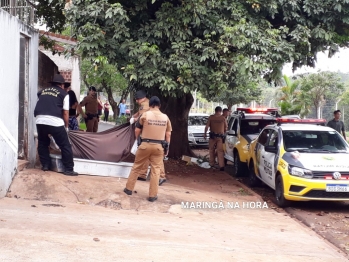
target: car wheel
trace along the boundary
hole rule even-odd
[[[238,152],[235,152],[234,155],[234,165],[235,175],[238,176],[244,176],[245,174],[246,168],[245,164],[241,162],[239,156]]]
[[[248,182],[250,187],[257,187],[262,185],[262,183],[260,179],[259,179],[255,173],[254,166],[254,165],[252,161],[249,166],[249,178]]]
[[[286,199],[285,200],[284,193],[284,189],[283,180],[281,175],[279,175],[276,179],[275,192],[275,196],[276,202],[278,206],[283,208],[286,207],[290,206],[291,203],[292,202]]]

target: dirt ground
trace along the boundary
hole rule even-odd
[[[255,188],[253,188],[253,191],[260,195],[270,206],[275,207],[276,210],[283,210],[309,227],[317,233],[341,249],[349,254],[349,215],[348,202],[334,202],[320,201],[298,202],[294,202],[292,206],[284,209],[278,208],[274,201],[273,190],[266,186]],[[242,182],[247,186],[247,181],[244,179],[238,179]]]
[[[168,261],[298,261],[304,259],[308,261],[348,261],[343,253],[306,227],[292,218],[285,212],[281,212],[271,207],[260,209],[249,208],[201,209],[184,209],[181,202],[193,202],[240,203],[264,202],[261,198],[238,181],[229,176],[229,168],[224,172],[213,169],[205,169],[192,165],[188,165],[183,161],[169,160],[164,163],[168,181],[159,187],[159,199],[153,203],[147,201],[149,182],[138,181],[132,197],[122,193],[127,180],[113,177],[83,176],[69,177],[53,172],[46,172],[36,169],[26,169],[16,175],[6,198],[0,201],[0,261]]]
[[[321,236],[328,240],[330,242],[349,254],[349,202],[336,202],[318,201],[296,202],[293,203],[292,207],[283,209],[278,207],[275,202],[274,192],[271,188],[264,186],[252,189],[248,187],[247,178],[234,178],[238,181],[242,183],[251,191],[261,196],[263,200],[267,202],[269,206],[279,212],[286,212],[306,225]],[[205,156],[209,154],[208,150],[204,148],[194,149],[194,153],[200,156]],[[234,177],[234,172],[232,166],[227,165],[226,170],[230,175]],[[232,164],[229,161],[228,164]]]

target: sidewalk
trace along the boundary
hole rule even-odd
[[[159,201],[152,203],[145,200],[148,193],[148,182],[137,181],[136,193],[129,197],[122,192],[126,179],[82,176],[71,178],[55,173],[29,169],[21,172],[15,179],[8,197],[0,200],[0,261],[7,261],[283,261],[347,261],[344,255],[309,229],[283,213],[279,213],[271,209],[253,209],[241,208],[243,203],[260,201],[259,197],[247,193],[226,174],[222,172],[210,177],[203,175],[193,182],[189,176],[178,177],[170,176],[170,181],[159,188]],[[240,203],[240,208],[211,209],[182,209],[181,202],[201,201],[220,202]]]

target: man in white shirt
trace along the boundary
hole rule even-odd
[[[72,148],[68,138],[69,114],[69,96],[64,89],[65,80],[60,74],[56,74],[51,82],[52,86],[43,90],[38,93],[38,101],[34,111],[34,115],[36,118],[36,123],[38,135],[38,152],[42,166],[42,170],[47,171],[50,169],[51,161],[49,150],[50,139],[48,135],[51,134],[62,153],[62,162],[65,168],[64,175],[75,176],[79,174],[74,171],[74,166]]]

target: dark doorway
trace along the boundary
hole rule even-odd
[[[19,104],[18,127],[18,159],[27,159],[28,151],[28,141],[27,137],[28,129],[27,119],[28,111],[28,93],[29,71],[29,52],[28,54],[29,39],[21,34],[20,37],[20,42],[19,73]]]

